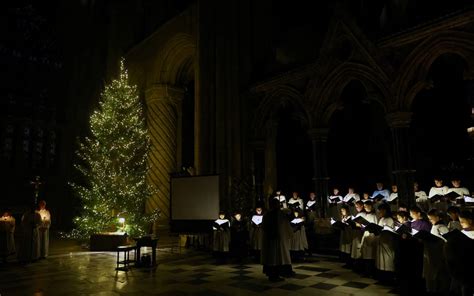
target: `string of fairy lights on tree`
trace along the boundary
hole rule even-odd
[[[147,159],[150,142],[144,119],[142,105],[139,98],[136,86],[129,85],[127,71],[124,66],[123,58],[120,63],[120,74],[118,79],[114,80],[106,86],[101,96],[98,109],[94,111],[90,118],[90,124],[91,136],[85,138],[80,142],[77,154],[80,160],[74,167],[83,175],[86,184],[71,183],[72,189],[82,204],[82,210],[80,215],[74,219],[75,227],[73,231],[73,236],[87,238],[90,234],[116,230],[124,231],[133,236],[145,234],[150,224],[159,217],[159,210],[145,215],[145,202],[153,194],[154,188],[145,180],[149,169]]]

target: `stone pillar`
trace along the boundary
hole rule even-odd
[[[263,192],[264,198],[266,198],[277,190],[277,170],[276,149],[276,145],[277,129],[278,125],[277,122],[270,121],[265,128],[264,158],[265,169],[264,171]]]
[[[157,226],[161,228],[168,228],[170,217],[170,174],[176,172],[177,168],[177,151],[178,119],[180,118],[181,104],[184,94],[184,90],[165,84],[157,84],[146,90],[145,96],[147,107],[147,125],[149,130],[151,142],[151,147],[148,159],[150,167],[149,180],[155,187],[157,191],[148,201],[146,205],[146,211],[150,212],[157,208],[161,210],[162,216]]]
[[[327,140],[329,129],[327,128],[313,128],[308,131],[309,137],[311,141],[312,145],[312,152],[313,174],[312,181],[313,179],[314,188],[320,205],[320,216],[325,217],[327,209],[328,183],[329,177],[328,178],[327,157]]]
[[[410,207],[415,205],[414,188],[414,178],[415,170],[413,170],[410,132],[410,125],[412,117],[412,112],[395,112],[386,115],[387,122],[391,130],[392,138],[393,164],[393,172],[398,189],[398,197],[399,203],[403,203]]]

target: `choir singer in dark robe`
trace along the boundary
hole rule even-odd
[[[288,277],[294,275],[291,265],[290,249],[290,245],[293,233],[288,216],[280,210],[280,202],[276,199],[272,199],[270,202],[270,211],[265,214],[263,218],[262,227],[263,232],[262,241],[261,262],[263,266],[263,271],[268,277],[270,281],[282,281],[282,277]]]

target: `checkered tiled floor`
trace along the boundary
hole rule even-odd
[[[76,252],[51,256],[47,259],[25,266],[13,264],[0,266],[0,296],[15,295],[204,295],[208,296],[219,295],[376,295],[390,294],[392,288],[377,284],[375,280],[362,277],[342,267],[335,259],[321,256],[313,257],[302,263],[292,264],[297,276],[282,282],[270,283],[262,273],[262,266],[252,263],[242,265],[230,264],[216,265],[214,260],[208,253],[184,250],[180,253],[171,253],[169,249],[160,249],[159,254],[159,266],[153,270],[135,268],[127,272],[115,272],[115,253],[105,253]]]

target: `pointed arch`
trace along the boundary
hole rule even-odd
[[[321,83],[321,86],[316,88],[316,91],[309,93],[311,105],[310,112],[319,118],[313,118],[313,122],[320,126],[327,126],[328,123],[334,111],[338,109],[341,105],[340,97],[346,85],[350,83],[353,79],[360,81],[367,91],[368,98],[379,103],[386,112],[389,103],[390,95],[389,83],[388,79],[384,73],[380,73],[372,68],[363,64],[350,62],[346,62],[333,69]]]
[[[280,108],[290,105],[294,106],[297,111],[299,120],[303,126],[309,127],[311,124],[309,115],[303,101],[303,96],[299,90],[287,85],[282,85],[266,95],[257,107],[252,125],[254,134],[257,138],[265,128],[268,122],[272,121],[275,118],[276,114]]]
[[[410,110],[414,99],[420,91],[430,86],[429,73],[431,66],[436,59],[442,55],[447,53],[456,54],[465,60],[468,68],[464,75],[471,79],[474,74],[474,34],[465,32],[455,31],[445,31],[434,35],[420,43],[407,57],[400,68],[400,73],[395,82],[395,108],[402,110]]]

